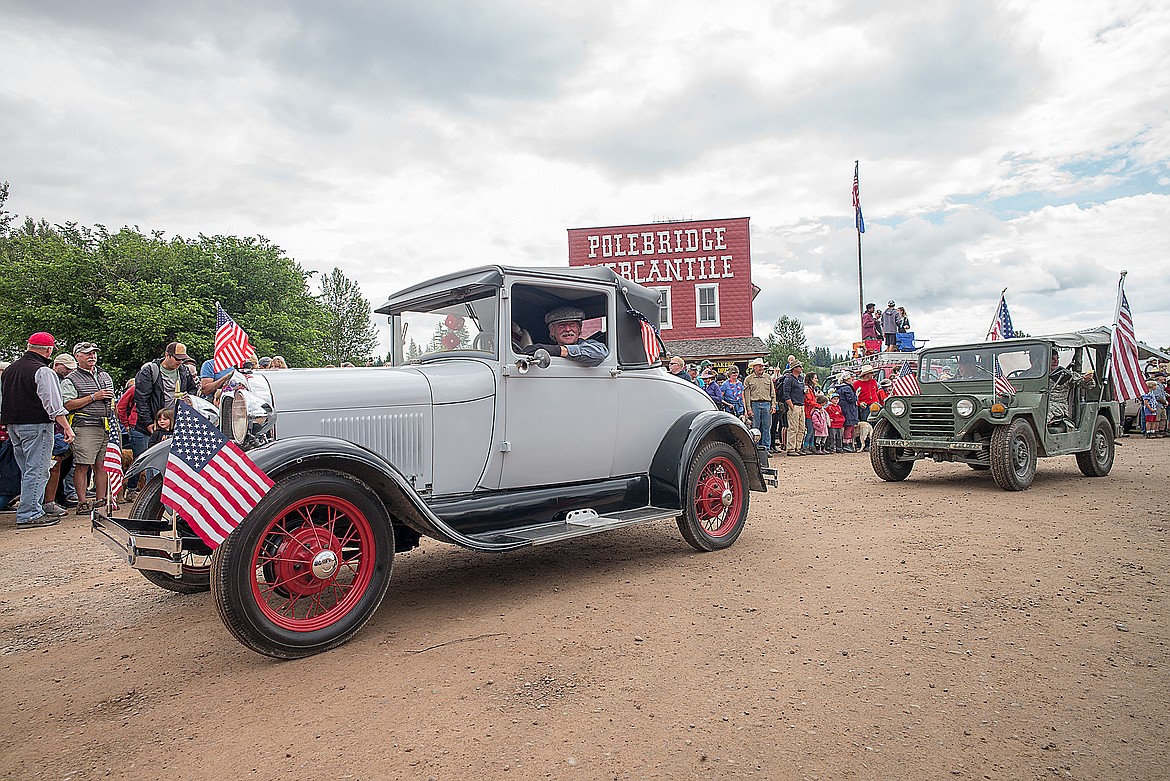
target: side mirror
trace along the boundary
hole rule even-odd
[[[546,350],[542,348],[536,350],[532,356],[519,356],[516,361],[516,365],[519,373],[524,374],[534,365],[539,368],[543,369],[548,367],[551,363],[551,354]]]

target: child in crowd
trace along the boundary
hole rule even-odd
[[[830,418],[824,407],[828,403],[828,399],[823,395],[816,395],[815,400],[817,405],[814,409],[811,417],[814,440],[813,449],[813,454],[828,454],[827,443],[830,427]]]
[[[1157,385],[1156,381],[1150,380],[1146,382],[1147,392],[1141,396],[1142,407],[1142,411],[1145,421],[1145,438],[1152,438],[1157,436],[1157,421],[1159,405],[1155,392]]]
[[[844,453],[844,439],[845,417],[840,405],[840,398],[838,392],[832,392],[826,409],[829,419],[829,437],[827,449],[832,453]]]
[[[168,407],[159,410],[156,415],[155,420],[155,427],[150,437],[149,445],[152,446],[171,437],[174,421],[174,413],[173,409]]]

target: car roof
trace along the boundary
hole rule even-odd
[[[1071,348],[1091,346],[1104,346],[1110,343],[1112,329],[1107,326],[1100,326],[1075,332],[1023,337],[997,342],[982,341],[971,343],[933,347],[924,349],[922,353],[933,353],[940,351],[962,349],[986,349],[989,345],[1002,346],[1009,344],[1045,343],[1061,348]]]
[[[660,295],[659,291],[641,286],[622,277],[609,267],[603,266],[573,267],[522,267],[490,265],[458,271],[430,279],[394,293],[375,312],[385,314],[402,311],[411,305],[435,296],[446,294],[455,289],[463,289],[470,294],[484,288],[502,286],[505,278],[514,276],[545,282],[593,282],[615,287],[625,295],[629,304],[645,314],[657,313]]]

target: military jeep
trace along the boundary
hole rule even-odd
[[[871,467],[881,480],[900,481],[909,477],[915,461],[922,459],[963,463],[976,470],[989,471],[1003,490],[1020,491],[1032,486],[1038,458],[1073,454],[1082,473],[1093,478],[1108,474],[1113,464],[1115,439],[1121,424],[1119,404],[1113,399],[1108,374],[1110,329],[1102,327],[1082,332],[926,349],[920,353],[917,374],[919,394],[891,396],[872,419]]]

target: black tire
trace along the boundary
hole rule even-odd
[[[976,471],[987,471],[991,469],[990,465],[983,464],[967,463],[968,467]]]
[[[252,512],[216,550],[212,560],[212,591],[222,622],[239,641],[255,652],[280,659],[300,658],[328,650],[350,640],[375,613],[389,587],[394,551],[392,526],[381,500],[363,483],[347,475],[326,471],[305,471],[283,476]]]
[[[745,526],[750,500],[745,466],[737,450],[723,442],[715,441],[702,446],[693,457],[688,467],[683,499],[684,504],[683,513],[676,522],[684,539],[697,550],[705,552],[727,548],[737,540]]]
[[[1010,423],[995,428],[991,442],[991,470],[996,483],[1000,488],[1010,491],[1022,491],[1030,487],[1036,474],[1037,456],[1037,442],[1035,433],[1027,421],[1021,418],[1017,418]]]
[[[902,453],[902,448],[879,447],[875,444],[877,439],[898,438],[890,435],[897,433],[889,421],[882,419],[875,427],[871,438],[870,453],[871,465],[876,475],[882,480],[891,482],[902,481],[909,476],[913,468],[914,462],[898,460],[898,456]]]
[[[183,570],[181,575],[177,577],[162,572],[146,570],[139,570],[143,577],[158,587],[177,593],[187,595],[207,592],[210,588],[210,552],[186,551],[183,555]],[[163,477],[156,474],[139,494],[131,510],[129,517],[134,520],[162,520],[165,509],[161,501]],[[193,532],[186,529],[191,538],[195,536]],[[180,521],[180,526],[185,528],[185,522]]]
[[[1113,426],[1106,417],[1098,416],[1095,423],[1091,442],[1089,450],[1076,454],[1077,463],[1083,475],[1090,477],[1104,477],[1111,471],[1115,455],[1115,443]]]

